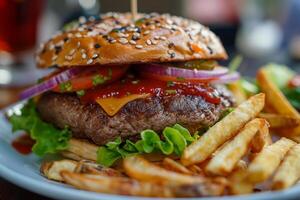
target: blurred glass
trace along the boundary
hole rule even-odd
[[[33,52],[36,46],[38,31],[38,26],[44,2],[43,0],[0,0],[0,87],[5,86],[21,86],[32,83],[35,77],[35,73],[27,69],[32,69],[33,57]]]
[[[43,0],[0,0],[0,50],[3,51],[13,52],[17,52],[29,49],[34,47],[36,43],[37,29],[38,22],[41,12]]]

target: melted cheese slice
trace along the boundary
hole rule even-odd
[[[103,108],[103,109],[109,116],[113,116],[114,115],[124,106],[129,102],[138,99],[145,98],[149,96],[149,94],[133,94],[124,97],[118,98],[113,97],[111,98],[100,98],[95,101]]]

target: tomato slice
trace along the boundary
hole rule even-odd
[[[182,82],[199,83],[208,83],[214,80],[215,80],[219,79],[217,77],[203,78],[189,78],[177,77],[164,75],[154,74],[144,72],[140,72],[140,75],[143,77],[151,79],[163,81],[167,82],[171,81],[176,82]]]
[[[129,66],[125,65],[116,65],[112,66],[99,66],[93,67],[84,71],[77,77],[68,81],[68,82],[61,84],[55,88],[54,87],[53,91],[60,92],[74,92],[83,90],[91,88],[98,85],[101,85],[110,83],[122,77],[126,72]]]

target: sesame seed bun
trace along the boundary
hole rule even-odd
[[[99,19],[92,18],[88,19],[80,18],[79,25],[67,31],[63,31],[52,38],[46,43],[41,45],[36,57],[38,68],[45,68],[53,66],[62,67],[67,67],[83,65],[91,65],[98,64],[102,65],[111,64],[122,64],[160,62],[168,62],[183,61],[199,59],[226,59],[227,55],[218,37],[206,27],[197,22],[179,17],[173,16],[166,14],[139,14],[135,23],[133,23],[130,13],[108,13],[104,15],[101,15]]]

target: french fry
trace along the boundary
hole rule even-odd
[[[242,130],[230,141],[219,151],[216,154],[210,161],[206,167],[206,171],[210,174],[217,175],[226,175],[233,170],[236,165],[241,158],[246,154],[250,145],[252,139],[261,128],[267,123],[266,120],[262,119],[256,118],[246,124]]]
[[[269,132],[269,125],[268,123],[264,123],[264,124],[259,130],[252,140],[251,143],[251,151],[252,153],[256,153],[260,152],[263,148],[271,144],[272,144],[272,140],[271,136]]]
[[[162,163],[165,168],[169,170],[185,174],[194,174],[191,171],[181,164],[172,159],[171,159],[167,157],[163,160],[163,163]]]
[[[297,144],[290,149],[279,167],[273,178],[272,183],[272,189],[277,190],[284,189],[289,187],[293,185],[299,180],[300,176],[300,144]]]
[[[284,95],[280,90],[270,79],[267,74],[266,69],[262,68],[258,71],[256,78],[261,89],[266,95],[266,104],[268,104],[272,106],[276,111],[278,113],[283,115],[292,116],[296,118],[300,118],[300,116],[296,109],[292,106]]]
[[[187,184],[200,183],[206,181],[205,177],[187,175],[167,170],[163,168],[153,164],[149,162],[143,158],[139,156],[131,156],[124,159],[123,164],[124,170],[127,175],[140,181],[145,181],[157,183],[161,184],[165,183],[180,184]]]
[[[235,170],[234,170],[232,174],[230,175],[229,180],[230,181],[229,188],[229,193],[234,195],[249,194],[253,192],[254,185],[246,180],[246,177],[247,173],[245,168],[239,168]]]
[[[81,174],[71,172],[67,171],[62,171],[61,175],[65,181],[67,183],[79,189],[97,192],[114,194],[127,195],[139,196],[158,197],[174,197],[169,187],[155,184],[138,182],[138,181],[131,179],[122,177],[111,177],[99,175]]]
[[[63,171],[69,171],[74,172],[77,165],[77,163],[76,161],[68,160],[60,160],[58,161],[54,161],[46,162],[42,163],[40,170],[43,175],[49,179],[59,181],[63,181],[62,177],[60,176],[60,172]]]
[[[256,156],[253,160],[249,165],[247,172],[248,173],[247,178],[247,180],[253,183],[259,183],[264,181],[268,179],[275,171],[284,157],[287,152],[292,146],[296,144],[296,143],[289,139],[283,137],[279,140],[273,144],[266,147],[259,153]]]
[[[121,172],[112,168],[108,168],[95,163],[87,160],[80,160],[82,161],[78,162],[74,171],[75,172],[77,173],[92,174],[102,175],[114,177],[120,177],[124,176]]]
[[[125,195],[137,196],[154,197],[191,197],[214,196],[218,196],[224,193],[225,187],[226,185],[220,181],[216,183],[212,182],[208,185],[199,183],[190,185],[163,185],[155,184],[148,182],[140,182],[136,180],[128,178],[122,177],[111,177],[99,175],[84,174],[80,174],[67,171],[60,172],[65,182],[79,189],[97,192],[114,194]]]
[[[269,122],[271,128],[283,128],[296,126],[300,124],[300,118],[298,118],[291,116],[282,115],[278,114],[264,113],[260,113],[258,116],[265,119]]]
[[[235,82],[228,84],[228,87],[229,89],[232,93],[235,98],[237,104],[241,104],[243,102],[247,100],[247,96],[245,92],[241,86],[239,81],[235,81]]]
[[[257,76],[258,77],[256,77],[261,89],[266,95],[266,104],[275,109],[278,114],[289,116],[293,117],[297,119],[300,119],[300,115],[296,109],[292,106],[282,92],[276,86],[270,79],[267,74],[266,69],[262,68],[258,71]],[[297,127],[285,129],[281,131],[281,135],[282,134],[287,137],[291,136],[300,135],[300,125],[297,126]]]
[[[184,165],[190,165],[201,162],[207,159],[218,147],[224,143],[229,139],[235,135],[236,135],[238,130],[242,128],[245,124],[253,118],[261,111],[264,106],[264,101],[265,95],[261,93],[251,97],[246,101],[241,104],[234,110],[208,130],[201,138],[194,142],[184,150],[181,160]]]
[[[95,145],[85,140],[76,139],[72,138],[69,142],[69,145],[67,150],[61,153],[62,155],[72,159],[82,159],[96,161],[97,159],[97,154],[98,146]]]

